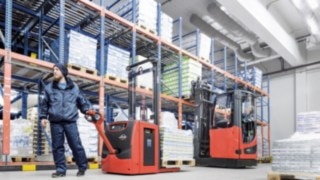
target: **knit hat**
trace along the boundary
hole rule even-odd
[[[65,67],[66,66],[60,63],[56,63],[53,67],[58,67],[61,72],[65,78],[66,78],[68,74],[68,69]]]

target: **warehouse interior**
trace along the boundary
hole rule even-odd
[[[288,175],[293,179],[320,179],[320,152],[319,143],[320,111],[318,78],[320,74],[320,0],[202,0],[198,1],[184,0],[23,0],[0,0],[0,69],[0,172],[0,177],[19,178],[51,178],[49,174],[55,170],[52,153],[50,128],[42,129],[38,115],[46,85],[52,81],[52,68],[55,63],[63,63],[68,67],[69,75],[102,118],[88,120],[86,116],[81,115],[77,123],[82,141],[89,161],[89,169],[84,178],[171,178],[185,177],[192,179],[198,177],[228,179],[285,179]],[[121,138],[114,141],[107,132],[109,127],[137,119],[155,126],[155,150],[151,159],[155,159],[156,172],[143,169],[148,166],[139,164],[129,173],[120,168],[109,168],[114,164],[121,165],[121,158],[116,161],[110,160],[113,156],[112,149],[121,154]],[[67,179],[76,173],[75,161],[70,148],[66,143],[65,152],[68,168]],[[253,106],[252,119],[244,117],[246,106]],[[220,124],[220,117],[229,122]],[[136,146],[130,145],[130,151],[134,152]],[[35,171],[27,174],[18,171]],[[130,69],[126,66],[140,64]],[[137,176],[122,176],[131,173]],[[141,132],[136,129],[133,134]],[[109,140],[112,146],[106,145]]]

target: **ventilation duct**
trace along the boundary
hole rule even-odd
[[[243,28],[236,22],[232,19],[219,7],[214,3],[212,3],[208,6],[207,10],[210,16],[225,29],[227,30],[235,36],[239,36],[243,38],[251,45],[252,53],[257,57],[267,57],[271,55],[271,49],[262,49],[259,44],[258,39],[255,34],[252,33],[247,31]]]
[[[241,61],[245,61],[247,60],[251,61],[255,59],[253,55],[251,54],[244,53],[241,49],[240,45],[235,42],[218,31],[208,24],[197,15],[196,14],[192,14],[190,18],[190,22],[195,26],[199,28],[202,32],[209,36],[214,38],[225,46],[229,47],[230,49],[234,50],[237,55],[239,60]]]

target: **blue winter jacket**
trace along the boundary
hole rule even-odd
[[[79,118],[78,111],[79,108],[82,113],[84,113],[89,110],[91,105],[89,101],[84,97],[79,88],[70,78],[66,78],[67,82],[67,86],[66,89],[61,89],[58,87],[58,83],[54,81],[45,86],[44,93],[44,98],[42,102],[39,117],[40,115],[40,119],[47,119],[51,122],[55,123],[62,122],[74,122]]]

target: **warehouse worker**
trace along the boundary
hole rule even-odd
[[[70,147],[79,170],[76,176],[84,176],[87,169],[88,164],[85,152],[80,139],[76,122],[78,119],[78,107],[82,113],[89,113],[93,110],[90,109],[91,106],[89,102],[82,94],[78,87],[68,76],[68,69],[62,64],[58,63],[53,66],[53,81],[47,85],[44,90],[44,98],[41,105],[40,117],[42,126],[45,128],[49,120],[50,126],[52,142],[52,150],[54,161],[56,168],[56,172],[52,174],[52,178],[63,177],[66,175],[67,167],[65,157],[65,150],[64,146],[65,136]]]

